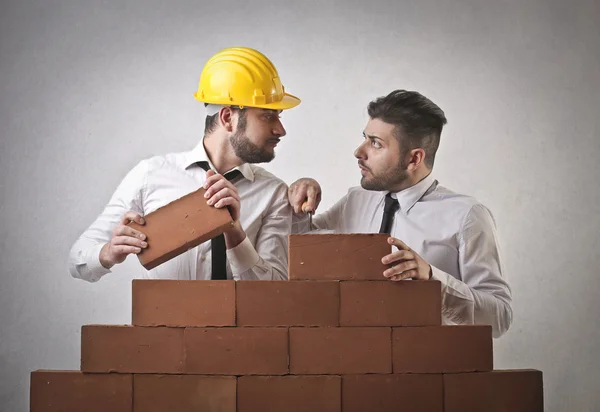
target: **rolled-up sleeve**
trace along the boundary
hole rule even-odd
[[[232,275],[235,280],[287,280],[288,276],[288,238],[292,229],[292,215],[293,211],[287,199],[287,186],[281,185],[274,195],[277,200],[265,213],[262,219],[262,224],[256,236],[254,244],[247,237],[237,246],[227,250],[227,257],[230,264]]]
[[[142,160],[123,179],[102,212],[74,243],[70,250],[68,262],[69,271],[72,276],[90,282],[96,282],[103,276],[111,272],[100,263],[99,255],[102,248],[112,238],[112,233],[127,211],[133,211],[143,215],[142,191],[145,187],[148,167],[147,162]]]
[[[511,290],[504,276],[494,219],[489,211],[485,206],[479,204],[473,206],[465,218],[459,236],[459,264],[461,279],[457,279],[437,268],[432,266],[432,279],[441,281],[442,287],[442,312],[444,323],[449,324],[484,324],[492,326],[493,336],[497,338],[504,334],[509,328],[512,322],[512,312],[511,305],[512,299]]]

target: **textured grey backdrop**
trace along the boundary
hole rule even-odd
[[[189,149],[202,137],[202,107],[192,98],[203,63],[223,46],[242,45],[258,48],[274,61],[289,92],[303,98],[303,104],[283,116],[288,132],[268,168],[289,183],[306,174],[321,180],[325,192],[323,206],[329,206],[360,180],[352,151],[361,141],[368,100],[397,88],[417,89],[441,105],[449,117],[434,172],[446,187],[474,195],[491,208],[497,220],[508,276],[514,291],[514,322],[510,331],[494,344],[496,368],[538,368],[544,371],[547,411],[600,411],[600,324],[598,320],[600,199],[597,162],[600,156],[600,3],[595,0],[412,1],[153,1],[13,0],[0,3],[0,411],[25,411],[28,407],[29,371],[40,368],[78,369],[82,323],[130,323],[130,280],[142,272],[135,258],[95,285],[70,278],[65,262],[72,242],[100,211],[125,172],[144,156]]]

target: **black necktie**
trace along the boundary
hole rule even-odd
[[[391,193],[388,193],[385,198],[385,201],[383,217],[381,225],[379,232],[380,233],[390,234],[393,220],[396,212],[400,207],[397,199],[391,197]]]
[[[211,249],[212,272],[211,280],[227,280],[226,265],[226,245],[223,233],[211,239]],[[225,174],[224,177],[231,181],[242,173],[236,169]],[[207,161],[202,161],[197,164],[206,171],[209,171],[209,165]]]

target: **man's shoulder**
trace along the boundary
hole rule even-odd
[[[143,159],[139,161],[138,166],[145,168],[149,172],[151,172],[160,169],[172,167],[173,168],[183,168],[183,160],[185,157],[187,152],[174,152],[170,153],[151,156]]]
[[[348,189],[346,196],[347,200],[354,199],[360,200],[371,199],[377,197],[383,197],[382,192],[378,191],[367,190],[360,186],[353,186]]]
[[[173,165],[179,167],[184,167],[183,163],[188,158],[189,150],[184,152],[172,152],[164,154],[157,155],[149,158],[148,161],[158,166]]]
[[[469,209],[473,206],[480,203],[475,197],[462,193],[454,191],[442,185],[438,185],[432,193],[432,197],[437,200],[453,204],[457,206],[462,208]]]
[[[283,180],[272,173],[261,167],[254,164],[248,164],[253,173],[255,182],[267,185],[270,187],[279,188],[285,188],[287,192],[288,186]]]
[[[353,186],[348,189],[348,194],[353,193],[351,194],[358,195],[371,196],[380,192],[367,190],[360,186]]]
[[[444,207],[442,210],[460,215],[464,218],[468,215],[481,215],[482,213],[491,217],[491,213],[487,206],[473,196],[457,192],[438,184],[438,185],[431,195],[426,197],[424,200],[431,200],[444,203]]]

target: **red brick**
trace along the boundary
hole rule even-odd
[[[181,373],[183,369],[183,328],[168,328],[160,327],[154,328],[130,326],[95,325],[82,326],[81,366],[81,370],[85,372],[152,373]]]
[[[439,281],[403,281],[399,282],[385,281],[374,281],[370,282],[358,281],[342,281],[340,285],[340,326],[428,326],[441,325],[441,286]]]
[[[387,242],[388,236],[383,234],[305,234],[303,235],[289,235],[289,280],[384,280],[383,273],[388,267],[380,262],[384,256],[391,253],[391,247]]]
[[[222,412],[236,412],[236,377],[230,376],[173,375],[134,375],[134,412],[172,412],[199,411]]]
[[[391,329],[382,327],[362,328],[358,327],[354,328],[337,327],[331,328],[290,328],[290,374],[343,374],[376,373],[391,373],[392,369],[391,354]]]
[[[237,322],[238,326],[337,326],[339,315],[339,282],[333,281],[297,281],[293,282],[277,281],[238,281],[236,290]]]
[[[289,412],[335,412],[341,410],[341,379],[337,376],[284,376],[280,377],[260,376],[245,376],[238,379],[238,412],[282,411]]]
[[[235,326],[235,281],[163,280],[133,280],[132,315],[132,321],[133,325],[149,326]]]
[[[393,329],[393,373],[431,373],[454,372],[489,371],[493,369],[492,331],[490,326],[459,325],[459,326],[402,327]]]
[[[395,374],[391,375],[347,375],[342,377],[342,412],[361,412],[366,411],[389,412],[443,412],[443,379],[441,374]]]
[[[201,188],[184,196],[144,216],[145,225],[140,225],[134,222],[130,223],[132,227],[146,235],[148,246],[138,256],[142,265],[149,270],[212,238],[222,233],[233,225],[233,221],[227,208],[217,209],[208,205],[204,196],[205,190]]]
[[[252,374],[261,375],[273,375],[286,374],[288,370],[288,330],[284,328],[186,328],[185,333],[186,373],[209,374],[240,375]]]
[[[543,383],[542,372],[535,370],[507,370],[482,373],[444,374],[445,412],[451,412],[544,412],[543,397]]]
[[[132,376],[128,374],[85,374],[79,371],[49,371],[39,370],[31,373],[30,392],[30,412],[104,412],[108,411],[115,412],[132,412]]]

